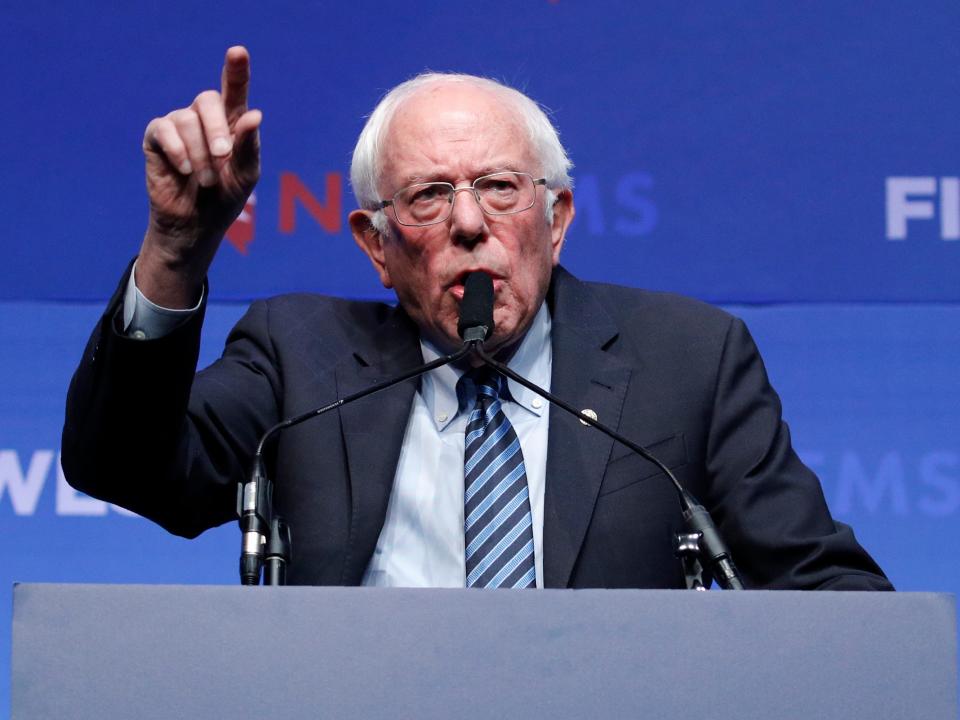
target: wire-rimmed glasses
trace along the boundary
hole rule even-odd
[[[546,184],[546,178],[535,179],[528,173],[505,171],[477,177],[470,186],[458,188],[447,182],[416,183],[401,189],[389,200],[382,200],[378,208],[392,207],[397,222],[402,225],[419,227],[443,222],[450,217],[456,195],[460,191],[471,191],[484,214],[493,215],[507,215],[522,212],[532,207],[536,200],[536,186]]]

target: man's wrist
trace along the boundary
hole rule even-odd
[[[199,298],[193,306],[185,308],[166,307],[151,300],[139,287],[136,280],[137,259],[131,271],[124,297],[123,312],[123,331],[126,336],[138,339],[158,339],[170,333],[195,314],[199,309],[203,300],[203,286],[200,290]]]

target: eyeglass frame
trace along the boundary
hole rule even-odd
[[[394,194],[393,198],[381,201],[376,207],[377,210],[384,210],[388,207],[392,207],[395,220],[401,225],[408,227],[427,227],[444,222],[451,216],[457,193],[463,191],[472,191],[478,206],[484,214],[492,216],[505,216],[519,213],[531,209],[536,203],[536,187],[541,185],[546,187],[548,179],[544,178],[535,179],[531,173],[509,170],[505,170],[480,176],[474,179],[469,186],[459,188],[448,182],[438,181],[411,184],[403,187]],[[504,174],[521,175],[530,178],[534,187],[534,194],[530,205],[523,208],[504,212],[490,212],[481,204],[479,192],[475,186],[478,181]],[[451,191],[449,197],[449,211],[440,219],[421,224],[406,223],[400,220],[395,203],[398,196],[412,187],[438,185],[449,187]]]

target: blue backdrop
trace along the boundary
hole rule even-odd
[[[580,277],[681,292],[722,304],[746,319],[759,342],[803,458],[819,472],[835,515],[851,524],[900,589],[957,591],[960,575],[954,556],[960,541],[960,159],[960,2],[929,0],[919,7],[900,2],[715,3],[515,2],[387,4],[382,2],[197,4],[173,0],[128,7],[42,3],[7,11],[0,37],[0,63],[5,81],[0,119],[0,243],[0,603],[8,616],[12,581],[235,582],[238,533],[228,526],[189,543],[68,488],[59,476],[58,443],[66,385],[92,325],[140,241],[146,213],[139,142],[148,119],[188,103],[199,90],[217,86],[223,51],[234,42],[248,45],[253,59],[252,105],[263,109],[263,177],[244,221],[232,229],[211,274],[212,302],[203,349],[204,363],[215,358],[231,325],[253,297],[299,289],[366,298],[387,297],[346,232],[345,215],[353,206],[347,175],[350,153],[364,116],[387,88],[423,69],[459,70],[493,76],[522,88],[549,107],[575,162],[577,214],[563,262]],[[0,715],[8,705],[9,625],[0,621]]]

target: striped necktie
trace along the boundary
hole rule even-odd
[[[482,367],[467,372],[461,380],[466,398],[475,400],[465,432],[464,474],[465,500],[465,551],[467,587],[496,587],[535,588],[536,584],[532,519],[526,473],[518,437],[501,406],[500,395],[503,388],[503,377],[492,368]]]

